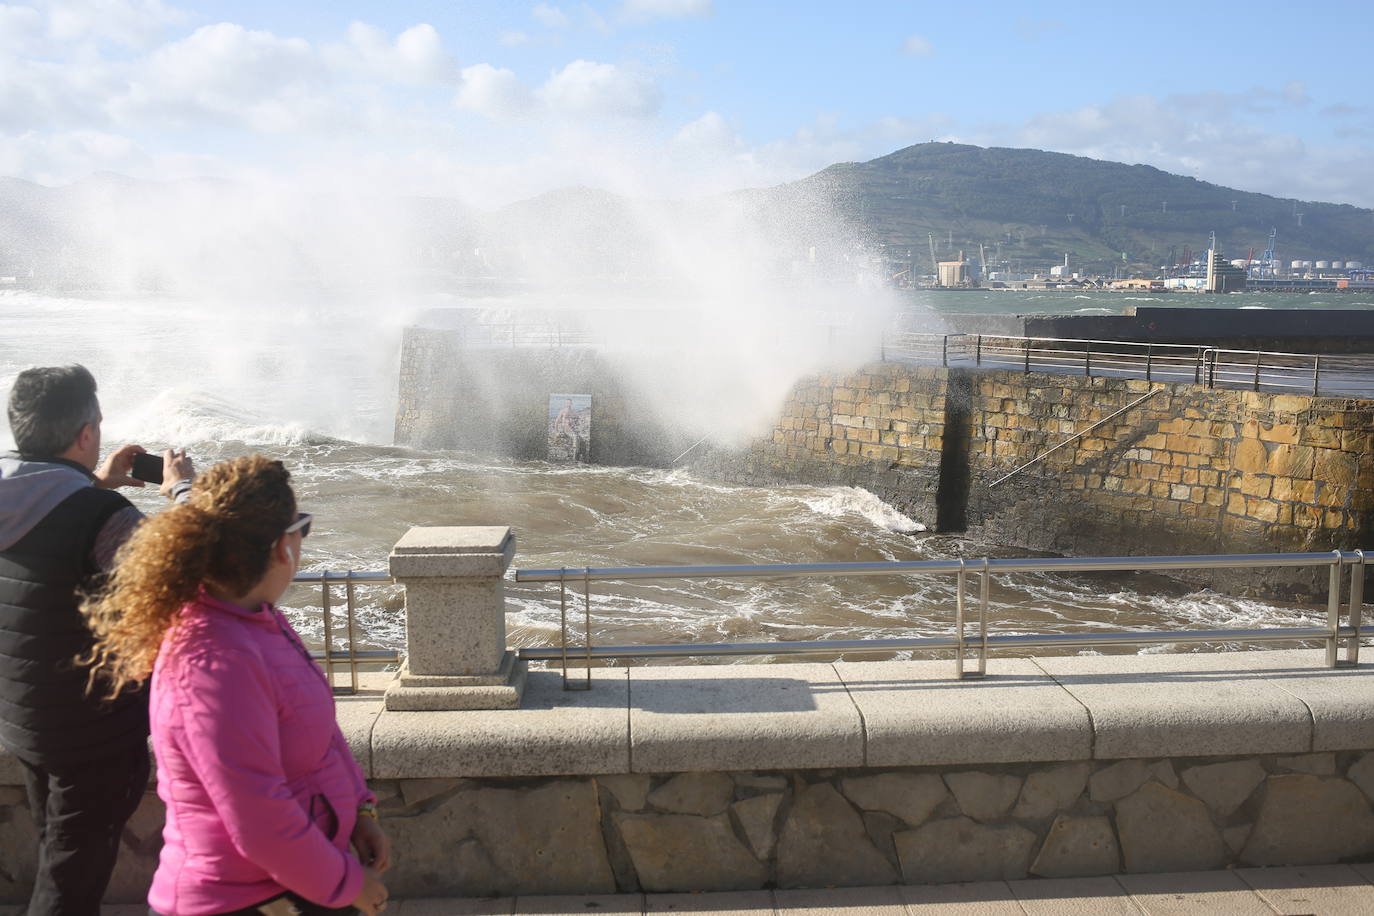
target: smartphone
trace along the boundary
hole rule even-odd
[[[131,474],[132,477],[146,482],[160,485],[163,481],[163,457],[148,453],[141,453],[134,456]]]

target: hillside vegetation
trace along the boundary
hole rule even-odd
[[[870,162],[835,164],[798,184],[823,187],[844,217],[860,224],[895,255],[910,249],[919,269],[929,272],[929,235],[934,234],[940,258],[961,247],[976,260],[978,243],[988,245],[991,258],[999,241],[1003,259],[1042,269],[1070,252],[1071,263],[1110,271],[1125,251],[1127,263],[1142,269],[1163,265],[1171,249],[1205,250],[1210,232],[1216,231],[1219,247],[1228,257],[1243,258],[1252,246],[1258,259],[1266,247],[1271,229],[1277,229],[1276,255],[1286,263],[1293,259],[1353,259],[1374,264],[1374,211],[1341,204],[1304,202],[1232,189],[1142,165],[1128,165],[1030,149],[987,148],[949,143],[916,144]]]

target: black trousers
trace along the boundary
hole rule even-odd
[[[28,916],[99,916],[100,905],[115,865],[123,826],[139,805],[147,785],[150,767],[147,746],[141,741],[128,750],[108,757],[62,766],[50,766],[19,759],[26,771],[26,785],[30,809],[38,834],[38,869],[27,909]]]

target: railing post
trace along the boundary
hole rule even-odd
[[[1085,348],[1085,377],[1091,378],[1091,344],[1087,344]]]
[[[1341,599],[1341,551],[1333,551],[1335,559],[1329,570],[1328,615],[1328,626],[1330,634],[1327,639],[1326,666],[1332,668],[1337,667],[1338,657],[1338,640]]]
[[[1355,634],[1346,641],[1346,658],[1340,663],[1345,666],[1354,667],[1358,665],[1360,642],[1360,632],[1362,620],[1363,586],[1365,559],[1364,551],[1355,549],[1354,554],[1359,561],[1352,565],[1348,612],[1349,623]]]
[[[1262,354],[1257,350],[1255,363],[1253,389],[1256,391],[1260,391],[1260,380],[1261,360]]]
[[[1147,344],[1147,350],[1146,369],[1145,380],[1149,383],[1152,379],[1152,344]]]
[[[975,364],[979,366],[981,365],[982,335],[976,335],[976,349]]]
[[[942,340],[942,366],[947,367],[948,365],[948,351],[949,335],[943,335]]]
[[[1319,397],[1320,377],[1320,355],[1314,356],[1313,371],[1313,397]]]
[[[1199,347],[1195,357],[1195,377],[1194,384],[1201,384],[1201,378],[1202,364],[1204,352],[1202,348]]]
[[[525,664],[506,648],[505,609],[503,577],[514,555],[515,539],[509,527],[412,527],[396,544],[389,558],[390,573],[405,589],[407,657],[384,699],[388,710],[510,709],[519,707],[526,676]]]
[[[321,577],[321,608],[322,614],[324,666],[326,678],[331,688],[334,689],[334,656],[332,643],[333,629],[330,586],[327,573]]]
[[[965,679],[965,609],[967,576],[966,571],[966,563],[963,558],[959,558],[959,570],[956,577],[956,644],[955,673],[956,679]]]
[[[1031,356],[1030,355],[1030,341],[1028,338],[1023,341],[1024,351],[1024,373],[1029,375],[1030,371]]]

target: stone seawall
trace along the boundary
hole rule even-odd
[[[697,463],[707,474],[759,485],[789,480],[862,486],[936,530],[966,530],[995,544],[1074,555],[1258,553],[1352,549],[1370,545],[1374,514],[1374,401],[1226,390],[1123,379],[928,368],[883,362],[849,373],[814,377],[797,383],[773,431],[741,454],[713,454]],[[1258,575],[1209,574],[1206,581],[1291,596],[1311,596],[1325,587],[1321,573],[1276,569]],[[1002,482],[1021,465],[1091,428],[1091,431]],[[1094,425],[1153,391],[1152,397],[1094,429]]]
[[[1324,669],[1319,651],[991,660],[985,680],[954,681],[949,661],[596,669],[590,691],[564,692],[557,671],[533,671],[520,709],[429,712],[387,710],[380,689],[391,675],[366,676],[363,693],[338,700],[339,723],[380,801],[382,823],[394,841],[396,866],[386,880],[394,896],[684,891],[941,882],[1367,861],[1374,856],[1374,686],[1366,668]],[[22,901],[33,875],[35,839],[17,762],[0,753],[0,901]],[[110,901],[140,901],[157,862],[163,809],[151,792],[125,832]]]

